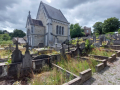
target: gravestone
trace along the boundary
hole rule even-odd
[[[94,44],[96,41],[96,36],[94,34],[93,39]]]
[[[16,44],[16,47],[11,56],[12,58],[12,63],[22,62],[23,56],[21,52],[18,48],[18,39],[15,44]]]
[[[30,54],[29,49],[30,45],[29,47],[28,43],[25,44],[27,45],[23,47],[26,47],[25,55],[22,62],[22,67],[23,69],[28,68],[32,68],[32,58]]]
[[[81,56],[81,52],[82,52],[80,48],[78,41],[79,42],[78,40],[77,43],[76,47],[77,45],[77,47],[75,51],[77,56]]]
[[[101,47],[103,40],[103,36],[101,36],[103,35],[99,36],[99,43]]]
[[[60,50],[60,51],[62,58],[66,60],[67,58],[65,52],[65,48],[63,47],[63,43],[62,46]]]

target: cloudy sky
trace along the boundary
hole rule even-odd
[[[42,0],[43,2],[48,4],[56,8],[61,10],[69,22],[75,24],[75,23],[79,23],[79,25],[83,27],[85,26],[92,27],[94,23],[98,21],[102,22],[106,19],[112,17],[116,17],[120,19],[120,0],[58,0]],[[10,32],[11,32],[15,29],[20,29],[26,32],[26,28],[25,27],[28,14],[29,9],[31,11],[31,15],[33,19],[35,19],[37,14],[38,8],[41,0],[0,0],[0,30],[7,30]]]

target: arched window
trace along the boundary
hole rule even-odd
[[[58,24],[56,27],[56,34],[58,34]]]
[[[33,27],[31,27],[31,31],[33,34]]]
[[[59,35],[61,35],[61,26],[59,26]]]
[[[64,35],[64,27],[62,27],[62,35]]]

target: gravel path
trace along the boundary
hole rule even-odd
[[[102,70],[102,71],[98,73],[94,73],[91,79],[90,79],[84,83],[82,84],[85,85],[120,85],[120,57],[116,57],[118,58],[112,63],[107,63],[108,66]]]

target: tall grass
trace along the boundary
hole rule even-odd
[[[63,71],[58,71],[54,66],[53,70],[46,72],[45,72],[41,74],[34,75],[34,78],[30,81],[31,85],[60,85],[69,81],[73,79],[73,77],[71,74],[69,78],[67,76],[66,78],[66,73]]]
[[[12,40],[5,41],[1,41],[0,39],[0,44],[2,47],[10,44],[13,44]]]
[[[91,68],[93,73],[95,72],[95,66],[99,63],[93,59],[85,60],[84,61],[79,59],[75,60],[76,59],[72,59],[70,60],[61,60],[60,62],[56,62],[56,64],[67,70],[68,70],[73,73],[77,75],[79,75],[79,72],[83,71],[89,68]]]
[[[113,53],[114,55],[114,52],[112,52],[108,51],[108,52],[104,50],[103,50],[100,48],[94,48],[90,53],[90,54],[97,55],[110,57]]]

